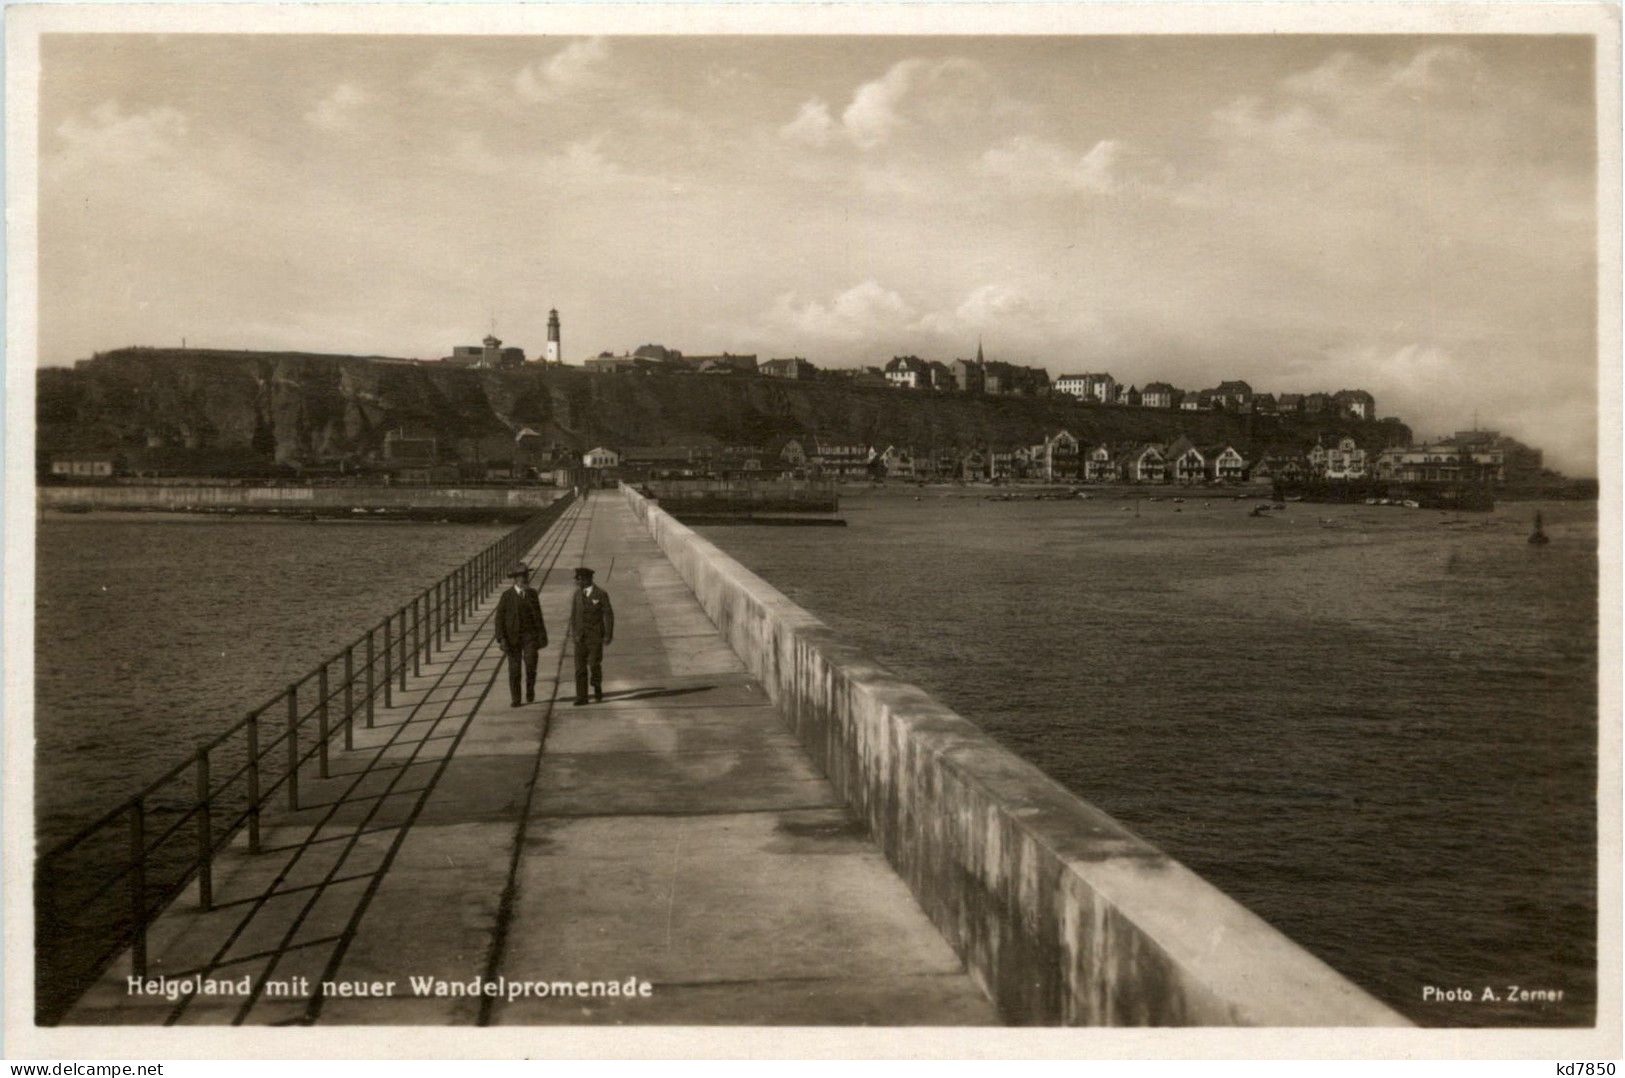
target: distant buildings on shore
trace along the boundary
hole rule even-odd
[[[822,370],[803,357],[775,358],[758,363],[756,355],[689,355],[654,343],[620,355],[607,352],[585,362],[585,369],[597,373],[669,373],[752,374],[798,381],[833,379],[857,386],[886,387],[907,391],[998,396],[1065,396],[1089,405],[1193,411],[1222,411],[1239,414],[1306,416],[1376,421],[1376,401],[1365,389],[1341,389],[1335,392],[1285,393],[1256,392],[1248,382],[1228,379],[1209,389],[1180,389],[1165,381],[1151,381],[1142,388],[1116,380],[1109,372],[1065,374],[1051,380],[1047,370],[986,359],[980,341],[974,359],[957,358],[947,363],[914,355],[893,356],[885,365]]]
[[[1270,484],[1277,480],[1350,482],[1374,479],[1410,483],[1501,483],[1541,476],[1541,453],[1493,431],[1462,432],[1423,444],[1370,449],[1351,436],[1317,440],[1310,446],[1271,446],[1250,451],[1232,442],[1197,443],[1184,436],[1169,443],[1086,444],[1064,428],[1033,444],[925,446],[896,443],[880,446],[817,438],[781,438],[763,446],[725,446],[713,439],[695,439],[667,446],[594,447],[578,458],[584,467],[609,471],[621,478],[813,478],[966,481],[1033,480],[1055,482],[1203,485]]]

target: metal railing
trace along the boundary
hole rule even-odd
[[[128,945],[133,975],[146,976],[146,934],[152,919],[195,878],[200,908],[213,909],[213,858],[246,827],[248,852],[261,852],[261,811],[280,792],[290,812],[300,809],[300,776],[313,765],[319,778],[330,778],[330,752],[335,739],[351,750],[356,721],[373,728],[378,700],[386,709],[432,656],[504,580],[508,570],[561,515],[573,498],[566,495],[417,594],[345,646],[134,793],[39,856],[36,866],[36,985],[41,1021],[68,1007],[73,993]]]

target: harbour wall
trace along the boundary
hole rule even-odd
[[[68,485],[38,487],[39,507],[53,509],[156,510],[237,510],[245,512],[283,511],[414,510],[539,510],[555,502],[565,491],[548,488],[409,487],[337,486],[332,487],[166,486]]]
[[[1009,1023],[1036,1025],[1402,1026],[1411,1024],[1215,887],[995,742],[971,723],[849,644],[756,575],[625,485],[623,495],[743,662],[760,681],[804,744]]]

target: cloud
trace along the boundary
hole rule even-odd
[[[903,297],[870,278],[838,294],[828,303],[790,293],[780,294],[762,318],[767,333],[790,335],[792,339],[850,343],[875,338],[892,339],[915,318],[913,308]]]
[[[62,152],[56,156],[59,163],[92,162],[104,165],[130,165],[173,157],[190,134],[188,117],[173,107],[163,106],[131,115],[124,114],[115,102],[109,101],[96,106],[86,118],[70,117],[57,126],[56,133],[62,144]]]
[[[787,140],[817,147],[827,146],[836,133],[836,123],[831,114],[827,103],[817,98],[803,103],[794,119],[780,128],[780,135]]]
[[[603,75],[603,67],[609,56],[608,46],[604,39],[595,37],[570,43],[545,61],[525,66],[515,75],[514,90],[524,100],[537,103],[551,101],[569,92],[598,81]]]
[[[373,94],[350,83],[346,82],[339,84],[304,115],[306,122],[320,129],[330,131],[342,131],[352,127],[360,110],[373,100]]]
[[[1145,185],[1152,177],[1146,162],[1137,160],[1123,143],[1113,139],[1100,140],[1086,152],[1077,153],[1057,144],[1027,136],[1017,136],[983,153],[978,166],[981,172],[1022,189],[1040,193],[1057,191],[1102,194],[1113,194],[1131,185]]]
[[[986,284],[975,289],[954,309],[927,313],[916,322],[917,329],[947,337],[962,338],[970,334],[994,330],[1019,331],[1024,335],[1038,324],[1050,320],[1031,298],[1019,289],[999,284]]]
[[[954,90],[983,80],[982,66],[964,58],[950,57],[933,61],[917,58],[900,59],[878,78],[859,85],[837,123],[828,104],[817,97],[804,102],[794,118],[779,131],[787,139],[822,148],[839,139],[864,150],[871,150],[890,142],[895,135],[913,122],[905,113],[903,103],[919,89],[929,89],[932,100],[931,112],[952,112]]]

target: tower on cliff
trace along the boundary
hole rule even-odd
[[[547,363],[556,364],[562,363],[559,312],[555,309],[551,309],[549,313],[545,359]]]

